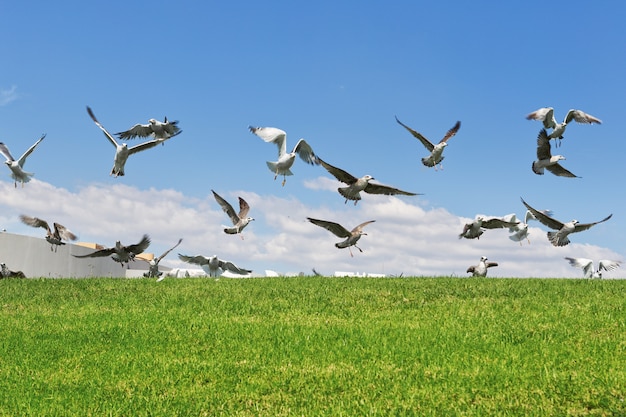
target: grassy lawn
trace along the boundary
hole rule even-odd
[[[594,415],[603,416],[626,415],[626,280],[413,278],[383,279],[302,277],[249,279],[168,279],[159,283],[146,279],[52,279],[0,280],[0,416],[32,415],[125,416],[375,416]]]

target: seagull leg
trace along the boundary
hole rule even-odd
[[[284,175],[284,178],[282,182],[282,183],[283,188],[286,182],[286,178]]]
[[[353,254],[349,245],[348,247],[350,254],[350,256],[353,257]]]

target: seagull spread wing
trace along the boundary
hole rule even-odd
[[[127,252],[133,253],[134,254],[138,254],[144,252],[149,246],[151,242],[151,241],[148,235],[144,235],[139,243],[132,245],[130,245],[125,248]]]
[[[87,111],[89,115],[96,125],[102,130],[105,135],[117,150],[118,144],[114,138],[100,123],[96,118],[92,110],[88,105],[87,107]]]
[[[346,184],[350,185],[355,183],[359,179],[345,171],[341,169],[331,165],[322,160],[321,158],[317,157],[317,159],[322,166],[331,174],[338,180]]]
[[[314,153],[312,148],[304,139],[300,139],[297,143],[293,150],[295,152],[299,155],[302,160],[309,164],[314,165],[320,164]]]
[[[115,252],[115,248],[106,248],[104,249],[98,250],[90,254],[82,255],[71,255],[77,258],[96,257],[102,257],[111,255]]]
[[[55,235],[58,235],[61,239],[68,240],[72,240],[72,241],[77,239],[77,236],[64,226],[60,224],[55,222],[56,223],[53,223],[55,231]]]
[[[249,212],[250,208],[249,204],[243,199],[244,198],[239,197],[239,204],[240,210],[238,215],[239,219],[246,218]]]
[[[591,259],[583,258],[578,258],[564,257],[569,262],[571,266],[583,269],[583,273],[585,277],[591,277],[593,273],[593,262]]]
[[[558,176],[565,177],[574,178],[578,178],[578,176],[574,174],[560,165],[560,164],[556,163],[551,165],[545,166],[545,169],[549,171],[553,174]]]
[[[0,142],[0,153],[5,157],[7,161],[11,161],[11,162],[15,160],[11,154],[9,150],[4,143]]]
[[[221,207],[224,212],[228,215],[234,225],[235,225],[239,222],[240,218],[239,217],[233,208],[228,202],[215,192],[216,191],[211,190],[216,200]]]
[[[487,229],[504,228],[511,228],[519,224],[519,221],[513,222],[509,222],[499,218],[491,218],[493,219],[483,220],[482,225],[482,227]]]
[[[35,227],[41,227],[49,231],[50,231],[49,225],[48,225],[47,221],[44,220],[36,217],[32,217],[24,215],[20,215],[20,220],[24,223],[30,226]]]
[[[396,115],[396,121],[408,131],[424,145],[429,152],[430,152],[434,149],[434,145],[426,138],[418,132],[409,127],[401,122],[399,120]],[[460,128],[460,123],[459,126]]]
[[[611,271],[620,267],[621,262],[617,261],[605,260],[600,260],[598,270],[600,271],[604,270],[607,271]]]
[[[375,220],[370,220],[372,221],[367,221],[360,224],[352,229],[351,233],[354,234],[354,233],[358,233],[367,225],[371,223],[375,222]]]
[[[450,129],[449,129],[445,135],[441,140],[440,143],[445,142],[446,142],[451,138],[456,135],[456,134],[460,128],[462,122],[458,121],[457,121],[454,126]]]
[[[200,255],[191,256],[183,255],[179,253],[178,255],[179,259],[185,262],[186,262],[199,265],[206,265],[209,263],[209,259],[207,257]]]
[[[26,159],[46,136],[46,134],[44,134],[18,159],[19,166],[22,168],[24,164]]]
[[[595,123],[600,124],[603,122],[601,120],[595,117],[580,110],[572,109],[568,111],[564,122],[568,123],[572,121],[570,120],[574,120],[579,123],[586,124],[591,124]]]
[[[312,223],[326,229],[338,237],[345,238],[349,237],[351,234],[351,232],[341,225],[337,223],[333,222],[315,219],[308,217],[306,218]]]
[[[150,136],[153,132],[151,128],[150,124],[136,124],[129,129],[125,131],[116,133],[117,137],[121,139],[133,139],[137,137],[146,137]]]
[[[544,107],[546,108],[541,108],[527,115],[526,118],[529,120],[535,120],[542,121],[545,128],[547,129],[551,128],[554,129],[557,124],[556,120],[554,116],[554,111],[552,107]]]
[[[526,207],[533,215],[535,219],[546,226],[551,228],[555,230],[559,230],[565,225],[558,220],[554,219],[540,211],[533,208],[529,205],[522,199],[521,200]]]
[[[244,269],[239,267],[233,263],[229,261],[225,261],[219,260],[219,267],[224,270],[227,270],[233,273],[238,274],[244,275],[253,272],[250,270]]]
[[[611,214],[605,218],[604,219],[597,222],[581,224],[583,223],[580,223],[576,224],[575,227],[574,232],[578,232],[586,230],[597,224],[604,222],[608,220],[612,217],[612,214]]]
[[[405,191],[392,187],[380,184],[376,184],[369,182],[363,191],[370,194],[396,195],[401,194],[399,195],[404,195],[413,196],[418,194],[410,192]]]
[[[156,259],[156,262],[157,264],[174,249],[182,242],[182,238],[180,238],[176,245],[166,251],[160,256]]]
[[[537,137],[537,159],[540,160],[550,159],[552,155],[551,154],[551,149],[550,140],[545,129],[541,129]]]
[[[129,148],[128,149],[129,155],[149,149],[163,142],[162,140],[155,139],[153,140],[147,141]]]
[[[249,128],[251,132],[258,136],[266,142],[270,142],[276,144],[278,148],[278,154],[279,158],[286,153],[286,132],[280,129],[271,127],[254,127],[250,126]]]

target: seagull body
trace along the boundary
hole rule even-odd
[[[148,272],[143,274],[145,277],[156,278],[160,277],[163,273],[159,271],[159,265],[160,261],[182,242],[182,238],[180,238],[176,245],[166,251],[160,256],[149,261],[145,260],[149,263],[149,268]]]
[[[494,262],[487,262],[487,257],[482,256],[479,261],[478,265],[468,267],[466,273],[472,273],[472,276],[482,277],[486,277],[488,268],[498,266],[498,263]]]
[[[53,223],[54,231],[52,231],[49,225],[45,220],[35,217],[31,217],[24,215],[20,215],[20,220],[27,225],[34,227],[40,227],[46,229],[47,233],[45,238],[51,245],[51,250],[56,251],[59,245],[65,245],[64,240],[76,240],[77,238],[74,234],[61,224],[57,223]]]
[[[471,222],[465,224],[462,233],[458,235],[460,240],[461,238],[474,239],[479,239],[484,232],[485,229],[506,228],[512,228],[520,222],[515,219],[514,221],[510,221],[500,218],[496,218],[486,219],[482,216],[478,216]]]
[[[368,224],[375,222],[375,220],[367,221],[360,224],[350,231],[338,223],[315,219],[308,217],[306,218],[312,223],[326,229],[338,237],[346,239],[344,241],[336,243],[335,246],[340,249],[348,247],[351,257],[353,256],[352,252],[350,248],[352,246],[356,247],[360,252],[364,252],[356,244],[362,235],[368,235],[361,230]]]
[[[128,157],[133,154],[153,147],[162,142],[162,140],[154,139],[129,148],[126,143],[119,144],[114,138],[98,121],[89,106],[87,108],[88,113],[97,126],[102,130],[107,138],[116,149],[114,160],[114,165],[110,173],[113,177],[123,176],[125,175],[124,168]]]
[[[179,254],[179,259],[185,262],[200,265],[204,271],[208,273],[210,277],[216,277],[220,275],[226,270],[235,274],[246,275],[253,271],[245,269],[239,267],[232,262],[219,259],[216,255],[209,257],[201,256],[203,255],[190,256]]]
[[[514,223],[518,221],[519,223],[509,228],[509,232],[512,233],[508,238],[512,240],[520,243],[520,247],[522,245],[522,241],[526,239],[530,245],[530,241],[528,237],[529,232],[528,230],[529,224],[527,223],[531,220],[536,220],[535,216],[528,209],[525,215],[524,222],[519,222],[514,213],[504,217],[504,220]],[[552,212],[549,210],[542,210],[541,213],[551,216]]]
[[[428,167],[434,167],[436,171],[438,164],[442,170],[443,168],[441,163],[444,158],[442,154],[447,145],[447,141],[457,133],[462,123],[458,120],[453,127],[447,131],[446,135],[435,145],[421,134],[404,124],[396,117],[396,121],[408,131],[424,145],[424,146],[431,154],[427,157],[422,159],[423,164]]]
[[[545,129],[542,129],[539,134],[537,140],[537,160],[532,163],[532,169],[535,174],[542,175],[544,174],[544,168],[555,175],[565,177],[575,178],[577,176],[561,166],[558,161],[567,159],[561,155],[551,155],[551,149],[550,140]]]
[[[599,223],[605,222],[611,218],[612,214],[597,222],[583,224],[576,220],[564,223],[549,216],[533,208],[522,199],[521,200],[526,207],[533,214],[537,221],[557,231],[555,232],[547,232],[548,239],[553,246],[565,246],[570,243],[568,236],[569,234],[584,231]]]
[[[228,234],[239,234],[249,223],[255,219],[247,216],[250,208],[247,202],[243,198],[239,197],[239,203],[240,209],[239,213],[235,212],[234,207],[214,191],[211,190],[216,200],[224,212],[228,215],[234,226],[224,228],[224,232]],[[243,240],[243,235],[240,236]]]
[[[125,131],[116,133],[119,139],[134,139],[138,137],[152,137],[162,142],[181,133],[183,131],[177,126],[178,122],[177,120],[172,121],[168,121],[167,117],[165,117],[163,122],[153,119],[149,119],[147,124],[137,124]]]
[[[564,259],[568,260],[571,266],[583,269],[583,278],[602,278],[602,271],[611,271],[620,267],[621,261],[601,260],[599,262],[598,269],[594,271],[594,265],[592,259],[581,258],[577,258],[565,257]]]
[[[23,167],[27,157],[32,153],[37,146],[47,135],[43,134],[19,159],[15,160],[11,154],[8,148],[4,143],[0,142],[0,152],[6,159],[5,163],[11,171],[11,176],[14,180],[14,186],[17,187],[17,181],[21,182],[23,188],[24,184],[25,183],[29,182],[34,173],[24,171]]]
[[[553,130],[548,137],[551,139],[563,139],[563,135],[568,123],[569,123],[573,120],[582,124],[594,124],[592,123],[602,124],[601,120],[580,110],[572,109],[569,110],[562,123],[558,123],[554,115],[554,109],[551,107],[543,107],[525,116],[529,120],[535,120],[542,121],[545,128]]]
[[[319,164],[311,146],[303,139],[299,140],[296,145],[290,153],[286,153],[286,132],[280,129],[271,127],[255,127],[249,126],[249,130],[266,142],[275,144],[278,148],[278,160],[274,162],[267,161],[267,166],[275,175],[274,180],[280,175],[284,176],[282,184],[284,187],[286,180],[286,176],[294,175],[290,169],[294,163],[297,155],[308,164],[315,165]]]
[[[117,241],[114,247],[102,249],[86,255],[72,255],[77,258],[96,257],[102,257],[112,255],[111,257],[115,262],[119,262],[123,267],[123,264],[134,260],[135,256],[145,251],[151,243],[150,239],[148,235],[144,235],[139,243],[127,246],[122,245],[120,241]]]
[[[370,181],[374,179],[372,176],[368,175],[358,178],[339,168],[333,166],[325,162],[321,158],[317,157],[317,159],[324,168],[338,180],[348,185],[347,187],[342,187],[338,188],[338,192],[346,199],[346,204],[348,200],[353,200],[355,205],[356,205],[361,198],[360,191],[370,194],[399,195],[397,194],[412,196],[417,195],[416,193],[408,192],[384,185],[371,183]]]

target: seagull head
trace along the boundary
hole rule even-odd
[[[151,118],[151,119],[148,120],[148,122],[152,125],[156,125],[158,123],[156,119]]]
[[[570,222],[574,225],[575,225],[579,223],[579,221],[575,219],[574,219]]]
[[[487,257],[483,256],[481,256],[481,262],[483,262],[487,260]]]
[[[362,179],[368,182],[371,180],[372,180],[376,179],[370,175],[365,175]]]

